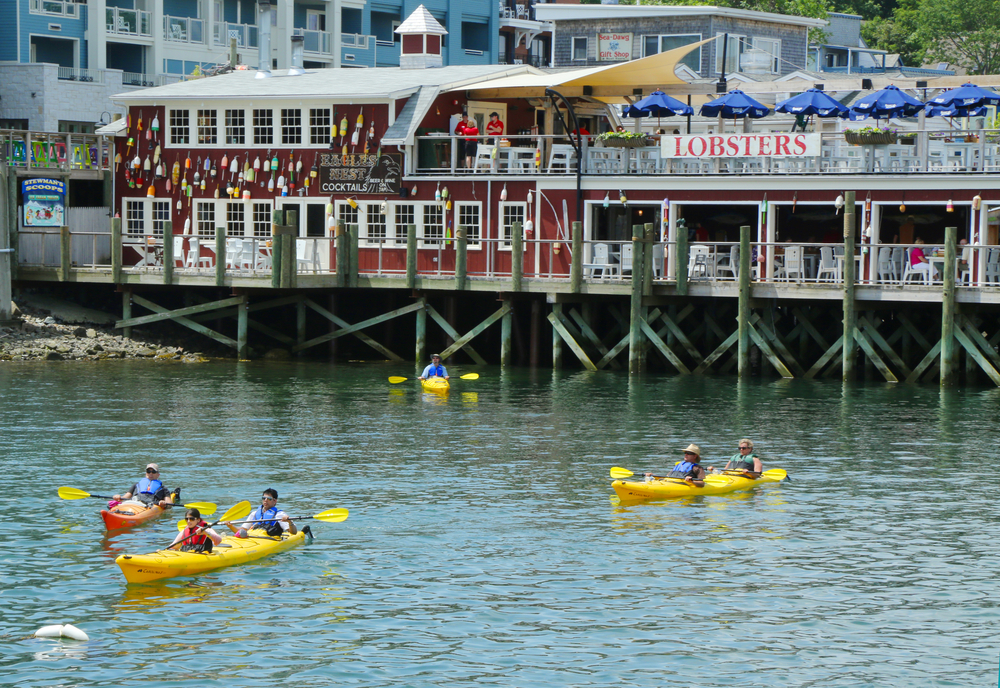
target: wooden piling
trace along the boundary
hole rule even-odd
[[[296,304],[296,344],[301,345],[306,341],[306,305],[303,300],[299,300]]]
[[[943,273],[940,370],[940,382],[942,386],[956,384],[958,377],[958,365],[955,335],[955,315],[956,261],[957,227],[945,227],[945,256]]]
[[[216,277],[216,286],[221,287],[225,286],[226,266],[227,261],[226,250],[226,230],[224,226],[217,226],[215,229]],[[277,251],[281,249],[277,246],[278,241],[274,241],[275,246],[273,250]],[[271,259],[274,261],[278,256],[275,256]],[[281,211],[273,211],[278,214]],[[275,284],[273,286],[277,287],[279,285]]]
[[[561,336],[554,327],[552,330],[552,347],[553,369],[561,369],[563,364],[563,341]],[[552,312],[556,317],[556,319],[560,319],[562,314],[562,304],[556,302],[552,308]]]
[[[123,258],[122,253],[121,218],[111,218],[111,244],[112,278],[114,284],[119,284],[122,280],[122,272],[123,268],[122,263]]]
[[[642,301],[644,250],[645,243],[643,239],[645,231],[643,225],[633,225],[632,247],[633,257],[632,263],[629,341],[629,374],[638,374],[641,369],[641,355],[643,342],[642,321]]]
[[[751,373],[750,358],[750,288],[752,273],[751,261],[752,255],[750,238],[751,226],[745,225],[740,227],[740,250],[738,308],[738,352],[737,357],[739,378],[749,378]],[[684,261],[686,274],[687,257]]]
[[[59,230],[60,232],[60,270],[59,277],[60,281],[69,281],[71,261],[71,236],[68,226],[61,226]]]
[[[166,220],[164,223],[163,246],[163,280],[165,285],[170,285],[173,280],[175,258],[174,253],[172,220]]]
[[[460,226],[455,228],[456,248],[456,254],[455,258],[456,262],[455,273],[455,290],[462,291],[466,289],[467,266],[467,233],[465,227]]]
[[[348,286],[352,288],[357,288],[359,283],[359,276],[358,272],[359,264],[359,225],[348,225],[349,232],[348,236],[349,252],[348,278],[347,279]]]
[[[652,296],[653,261],[653,247],[656,242],[657,231],[654,223],[644,223],[644,250],[642,292],[644,296]]]
[[[416,325],[415,330],[416,334],[415,341],[415,358],[419,368],[427,358],[426,334],[427,312],[426,297],[420,297],[419,301],[420,309],[416,311]],[[414,224],[409,226],[413,228]]]
[[[857,314],[855,308],[855,283],[856,263],[854,259],[855,241],[855,209],[856,195],[854,191],[847,191],[844,195],[844,253],[843,276],[844,280],[843,293],[843,336],[842,359],[842,379],[846,381],[854,379],[857,356],[858,343],[855,338],[855,331],[857,327]]]
[[[416,225],[411,224],[407,226],[407,242],[406,265],[406,287],[413,290],[416,286],[417,264],[417,242]],[[339,253],[338,251],[338,273],[339,271]]]
[[[284,223],[282,227],[282,234],[280,238],[282,243],[281,288],[297,288],[297,259],[298,211],[293,208],[285,209]]]
[[[122,320],[130,320],[132,317],[132,294],[131,289],[126,287],[122,293]],[[132,335],[132,326],[123,327],[123,336],[128,339],[130,339]]]
[[[511,247],[511,253],[512,265],[511,269],[512,287],[512,292],[520,292],[522,289],[523,267],[523,239],[522,226],[520,222],[515,222],[512,224]]]
[[[686,225],[677,226],[676,237],[676,283],[677,281],[676,291],[678,295],[687,295],[688,287],[688,269],[689,255],[688,234]]]
[[[284,223],[284,211],[276,209],[272,211],[272,224],[271,228],[272,246],[272,269],[271,282],[272,288],[280,288],[281,284],[281,280],[283,248],[279,229]]]
[[[248,298],[246,294],[241,295],[241,301],[237,306],[237,356],[238,360],[248,360],[248,339],[247,335],[248,325]]]
[[[572,260],[570,268],[570,289],[571,293],[580,293],[581,289],[583,273],[584,254],[583,249],[583,233],[582,222],[575,220],[572,224]]]
[[[513,311],[511,299],[505,299],[504,302],[509,307],[507,312],[503,316],[501,322],[501,332],[500,363],[501,367],[505,368],[511,365],[511,340]],[[578,254],[574,253],[574,257]]]
[[[336,226],[336,261],[335,286],[339,288],[343,288],[347,286],[350,258],[349,239],[345,225],[338,222]]]

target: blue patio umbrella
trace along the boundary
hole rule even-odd
[[[716,117],[720,116],[727,119],[762,118],[771,113],[768,107],[760,103],[740,90],[736,89],[702,106],[700,110],[700,115],[706,117]]]
[[[871,117],[878,119],[884,119],[916,116],[924,107],[924,103],[893,85],[889,85],[856,101],[851,107],[848,117],[851,121],[857,121]]]
[[[661,91],[654,91],[648,96],[624,108],[622,114],[626,117],[640,118],[649,116],[666,117],[677,115],[681,116],[694,114],[693,108],[670,96]]]
[[[850,109],[821,90],[813,88],[779,103],[775,106],[775,112],[786,113],[796,115],[816,115],[820,117],[844,117]]]
[[[954,107],[967,108],[1000,104],[1000,95],[993,91],[979,87],[971,83],[966,83],[959,87],[945,92],[928,101],[928,105],[938,107]]]
[[[936,106],[928,103],[925,108],[925,116],[932,117],[938,116],[951,118],[956,117],[975,117],[987,115],[987,108],[984,106],[973,107],[947,106]]]

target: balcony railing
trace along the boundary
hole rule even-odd
[[[74,18],[83,13],[85,9],[81,10],[81,5],[75,2],[68,0],[31,0],[29,7],[30,13],[35,13],[57,15],[65,17]]]
[[[151,13],[147,11],[125,9],[114,7],[106,7],[106,30],[108,34],[123,36],[152,37],[151,22]]]
[[[236,38],[238,47],[245,48],[256,48],[259,46],[258,39],[258,30],[256,25],[252,25],[229,23],[216,23],[213,27],[213,39],[214,45],[229,47],[231,38]]]
[[[194,18],[182,17],[164,16],[164,38],[168,41],[186,43],[201,44],[205,44],[204,27],[204,21]]]
[[[100,84],[104,83],[105,71],[94,69],[95,70],[66,67],[60,66],[58,72],[58,79],[66,81],[75,81]]]
[[[542,68],[550,66],[548,57],[543,55],[534,55],[530,54],[522,57],[517,57],[513,55],[509,55],[501,51],[498,55],[498,64],[527,64],[534,67]]]
[[[111,144],[102,137],[91,134],[51,133],[9,130],[0,130],[0,150],[7,165],[23,169],[58,170],[106,170],[111,168]]]
[[[295,28],[292,35],[300,35],[304,37],[304,43],[303,48],[306,53],[316,54],[326,56],[332,56],[332,34],[329,32],[316,31],[299,28]]]
[[[348,33],[343,33],[341,39],[342,47],[348,47],[366,50],[369,48],[369,43],[374,40],[374,36]]]
[[[809,134],[820,137],[819,155],[781,157],[767,156],[712,157],[694,155],[668,156],[654,134],[648,137],[649,145],[632,148],[609,148],[593,136],[584,136],[582,143],[582,173],[599,175],[816,175],[839,174],[979,174],[1000,172],[1000,130],[960,131],[923,130],[910,132],[893,145],[850,145],[841,133]],[[455,174],[492,173],[517,174],[576,174],[576,152],[567,138],[558,136],[505,135],[508,144],[495,149],[491,137],[479,136],[471,167],[466,166],[466,137],[441,135],[417,137],[417,174]],[[714,146],[722,150],[728,136],[707,134],[699,137],[706,148]],[[784,133],[771,132],[772,136],[792,136]]]

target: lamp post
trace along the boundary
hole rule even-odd
[[[570,141],[576,153],[577,202],[576,213],[576,221],[583,221],[582,214],[582,154],[581,137],[577,120],[573,106],[563,95],[551,88],[545,88],[545,96],[550,98],[564,130],[569,130],[558,107],[557,98],[564,103],[571,119],[576,136],[569,135]]]

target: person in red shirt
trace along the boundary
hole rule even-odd
[[[499,115],[496,111],[490,114],[490,119],[485,128],[485,133],[490,136],[497,137],[501,137],[504,132],[504,123],[499,119]]]
[[[454,133],[457,136],[465,136],[466,121],[460,112],[458,121],[455,128]],[[463,139],[456,142],[459,147],[458,150],[458,165],[461,166],[465,152],[466,143]]]
[[[470,114],[465,125],[462,133],[466,136],[465,145],[466,167],[472,170],[477,152],[479,131],[477,122],[474,117]]]

